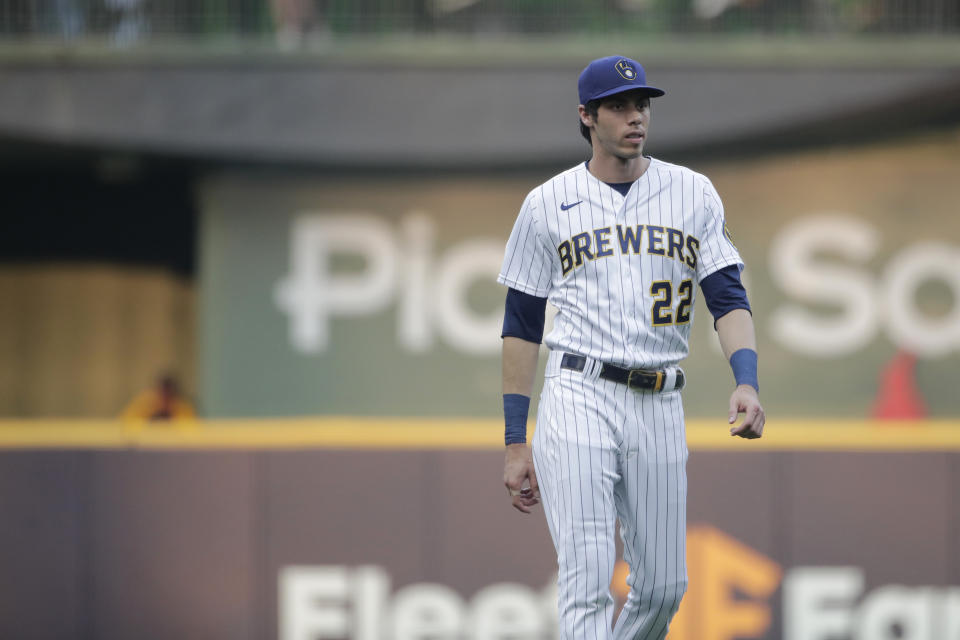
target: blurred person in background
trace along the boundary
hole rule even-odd
[[[149,27],[144,8],[145,0],[104,0],[104,5],[110,10],[116,14],[116,24],[113,31],[113,41],[115,45],[124,46],[132,44],[148,32]]]
[[[84,32],[86,24],[85,16],[79,4],[79,0],[47,0],[40,6],[41,31],[52,33],[61,36],[68,41],[79,36]]]
[[[121,417],[125,420],[149,420],[153,421],[196,418],[196,414],[193,404],[186,396],[182,394],[178,383],[175,377],[169,373],[160,376],[154,386],[139,393],[131,400],[123,411]]]
[[[325,25],[313,0],[272,0],[272,8],[274,21],[276,28],[277,46],[284,51],[292,51],[300,48],[305,44],[313,44],[321,42],[328,36],[329,30]]]

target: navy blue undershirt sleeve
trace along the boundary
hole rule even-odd
[[[706,304],[715,320],[736,309],[745,309],[752,313],[740,276],[740,269],[738,265],[730,265],[711,274],[703,279],[700,284]]]
[[[512,288],[508,288],[505,305],[505,312],[501,337],[516,337],[534,343],[540,343],[543,337],[545,318],[545,311],[547,299],[530,295]]]

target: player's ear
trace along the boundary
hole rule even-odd
[[[594,124],[593,118],[584,105],[580,104],[582,105],[578,105],[578,111],[580,122],[584,125],[588,127]]]

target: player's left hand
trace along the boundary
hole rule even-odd
[[[730,435],[750,439],[761,438],[765,421],[765,413],[760,403],[757,391],[753,386],[742,384],[735,389],[730,398],[728,422],[732,424],[736,421],[738,414],[745,413],[744,421],[730,429]]]

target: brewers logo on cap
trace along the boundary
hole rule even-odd
[[[637,77],[637,73],[630,61],[622,59],[616,63],[615,67],[619,74],[625,79],[631,81],[635,80]]]
[[[638,62],[628,57],[620,55],[616,55],[597,59],[589,63],[580,74],[577,85],[580,104],[586,105],[589,101],[605,98],[615,94],[636,89],[642,89],[648,97],[658,97],[664,95],[664,91],[655,87],[646,85],[646,78],[643,66]]]

